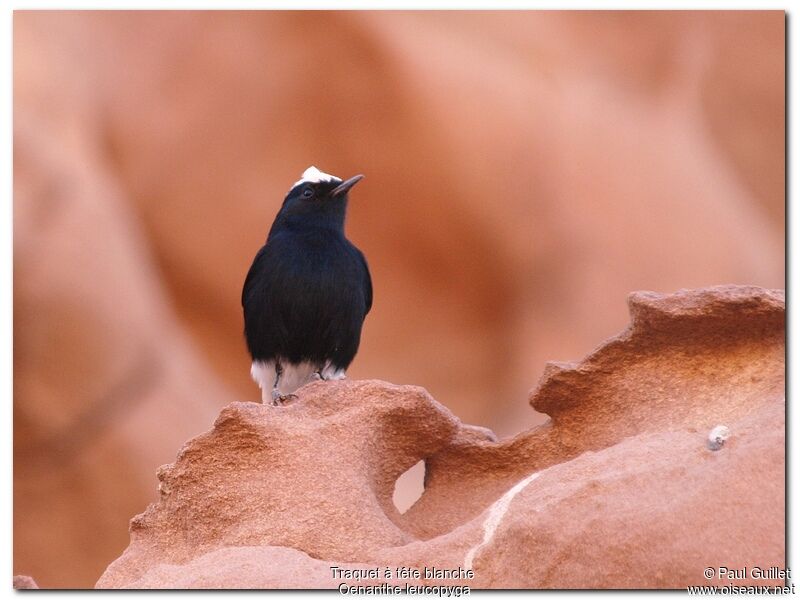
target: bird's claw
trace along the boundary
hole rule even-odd
[[[295,394],[287,394],[273,393],[273,406],[282,406],[298,399],[298,396]]]

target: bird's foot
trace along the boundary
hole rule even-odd
[[[314,381],[318,381],[323,380],[325,379],[320,371],[315,371],[311,376],[311,380]]]
[[[273,390],[272,397],[272,406],[282,406],[297,400],[298,396],[295,394],[282,394],[276,390]]]

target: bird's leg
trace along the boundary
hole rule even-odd
[[[275,371],[276,375],[272,391],[272,400],[273,405],[278,405],[281,397],[278,387],[283,370],[282,366],[279,360],[276,360],[275,365]]]
[[[298,399],[295,394],[282,394],[279,390],[279,384],[281,376],[283,373],[283,368],[280,360],[276,360],[275,367],[276,375],[272,393],[273,405],[276,406],[284,404],[287,402]]]

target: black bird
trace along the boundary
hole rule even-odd
[[[297,388],[314,379],[342,379],[358,350],[363,322],[372,305],[372,285],[367,263],[361,251],[345,238],[344,225],[349,191],[364,175],[357,175],[345,181],[320,171],[314,166],[308,168],[289,191],[269,232],[266,243],[257,253],[245,280],[242,296],[246,342],[253,360],[250,374],[262,389],[262,402],[280,403],[289,398]]]

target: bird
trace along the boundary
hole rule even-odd
[[[358,350],[364,321],[372,306],[373,296],[371,276],[365,255],[345,237],[345,222],[349,190],[365,177],[359,174],[345,180],[310,166],[288,191],[270,229],[265,243],[256,254],[245,280],[241,299],[244,316],[244,336],[252,359],[251,376],[261,389],[262,403],[280,405],[296,398],[295,391],[310,381],[343,379]]]

